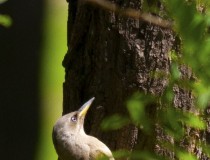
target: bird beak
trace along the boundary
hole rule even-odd
[[[84,104],[83,105],[78,111],[79,111],[79,117],[85,117],[86,114],[88,110],[95,98],[94,96],[93,98],[92,98],[89,100]]]

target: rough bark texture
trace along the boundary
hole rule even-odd
[[[86,130],[91,134],[103,140],[107,145],[113,149],[132,149],[137,141],[138,137],[141,136],[137,128],[131,125],[115,132],[103,133],[99,126],[102,119],[106,116],[116,113],[126,114],[126,109],[124,103],[127,98],[136,91],[142,91],[146,93],[151,93],[160,95],[167,83],[167,79],[156,79],[150,74],[156,71],[169,72],[169,63],[168,52],[173,46],[175,39],[171,31],[137,20],[121,17],[117,15],[86,4],[79,5],[74,1],[69,1],[70,5],[68,25],[68,52],[63,63],[66,70],[66,79],[64,85],[64,113],[77,109],[80,104],[89,98],[95,95],[96,99],[94,106],[87,117]],[[134,7],[140,10],[141,1],[128,1],[120,5],[124,7]],[[145,137],[141,142],[143,148],[154,148],[154,141]],[[156,110],[156,106],[150,106],[152,110]],[[103,106],[97,108],[98,105]]]
[[[87,4],[78,4],[77,1],[69,1],[68,36],[68,51],[64,60],[63,64],[66,70],[66,75],[64,85],[64,114],[77,109],[80,105],[91,97],[95,96],[96,100],[93,106],[88,113],[86,121],[86,132],[97,137],[107,144],[112,150],[121,149],[125,149],[132,150],[138,143],[138,148],[143,149],[155,150],[161,154],[167,154],[156,145],[156,140],[171,140],[171,138],[163,134],[159,128],[154,125],[154,134],[153,138],[146,136],[134,126],[130,125],[114,132],[102,132],[99,127],[101,121],[104,117],[115,113],[126,114],[125,100],[136,91],[158,95],[162,93],[167,84],[167,78],[155,78],[151,74],[158,72],[169,74],[170,66],[170,61],[168,55],[168,51],[177,48],[176,38],[173,34],[171,30],[158,27],[141,21],[119,16],[115,14]],[[191,93],[178,87],[174,87],[174,91],[176,95],[174,102],[176,106],[181,108],[185,107],[189,110],[192,106],[192,97]],[[141,9],[141,1],[130,0],[117,2],[121,7],[131,7],[137,9]],[[150,105],[148,111],[152,119],[155,115],[157,109],[157,105]],[[181,66],[180,71],[189,79],[193,74],[186,68]],[[169,156],[173,159],[173,153]]]

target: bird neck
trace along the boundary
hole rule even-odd
[[[86,133],[85,133],[83,125],[81,125],[79,129],[79,135],[86,135]]]

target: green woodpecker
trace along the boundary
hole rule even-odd
[[[105,156],[109,158],[109,160],[114,160],[114,159],[110,150],[105,144],[96,138],[92,136],[87,135],[84,130],[84,126],[83,128],[85,116],[88,110],[94,99],[94,97],[88,101],[78,110],[65,115],[58,119],[56,123],[53,128],[53,143],[59,158],[59,160],[95,160],[99,158],[101,156]]]

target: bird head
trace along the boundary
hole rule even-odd
[[[79,133],[80,132],[84,132],[83,125],[84,125],[84,121],[86,114],[92,103],[95,98],[94,97],[92,98],[82,105],[83,106],[79,108],[79,110],[72,112],[63,116],[59,119],[54,127],[54,129],[56,128],[61,131],[64,129],[65,130],[68,132],[75,134]]]

